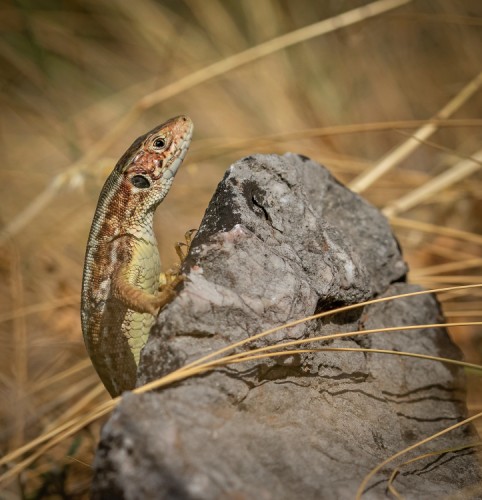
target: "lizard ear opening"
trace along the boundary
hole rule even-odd
[[[140,189],[145,189],[150,187],[150,183],[148,179],[145,177],[141,175],[136,175],[132,177],[130,181],[131,181],[132,185]]]

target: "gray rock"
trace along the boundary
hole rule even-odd
[[[128,393],[105,426],[95,462],[93,498],[245,499],[351,499],[366,472],[391,455],[465,417],[464,382],[461,371],[439,363],[397,356],[358,352],[317,352],[229,365],[156,392],[140,395]],[[269,328],[331,308],[418,289],[405,283],[406,266],[386,220],[379,211],[338,183],[325,168],[304,157],[290,154],[250,156],[232,165],[217,188],[183,268],[189,279],[177,297],[163,310],[143,352],[138,375],[140,385],[161,376],[190,361]],[[441,313],[434,296],[424,295],[372,305],[305,323],[253,341],[246,348],[263,347],[284,341],[358,330],[441,322]],[[471,449],[439,455],[404,467],[395,484],[404,498],[433,499],[481,481],[480,469]],[[312,344],[317,347],[367,347],[417,352],[456,358],[460,355],[443,328],[355,336]],[[466,426],[424,447],[422,451],[443,449],[470,442],[474,431]],[[387,470],[374,478],[364,498],[386,498]]]

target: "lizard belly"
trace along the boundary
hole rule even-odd
[[[133,247],[132,257],[128,266],[127,279],[137,288],[149,294],[158,295],[159,285],[159,278],[161,269],[159,253],[156,245],[150,242],[138,240]],[[127,310],[120,330],[127,340],[130,349],[133,355],[136,366],[139,364],[140,357],[140,353],[147,341],[149,332],[156,319],[150,313],[140,313],[128,308]]]

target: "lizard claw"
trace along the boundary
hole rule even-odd
[[[175,249],[177,254],[182,264],[185,259],[189,251],[192,241],[194,232],[197,232],[197,229],[191,229],[186,232],[184,236],[186,242],[176,242]]]
[[[197,232],[199,230],[195,229],[191,229],[187,231],[184,236],[186,243],[188,247],[188,249],[191,245],[193,237],[193,234]]]
[[[182,282],[188,278],[186,276],[181,274],[181,265],[187,256],[192,240],[192,236],[198,229],[190,229],[184,234],[185,242],[176,242],[175,249],[177,254],[181,262],[166,272],[160,275],[159,295],[154,305],[156,309],[154,315],[168,303],[176,294],[175,288]]]
[[[181,262],[182,263],[186,257],[187,256],[188,248],[187,244],[182,242],[177,242],[175,245],[175,249],[178,256]],[[183,247],[187,247],[185,251]]]

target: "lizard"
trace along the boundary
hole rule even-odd
[[[84,340],[90,358],[101,380],[112,397],[134,388],[141,351],[147,341],[148,335],[158,313],[175,295],[175,287],[184,279],[180,275],[167,285],[160,285],[161,264],[153,225],[154,211],[169,191],[175,175],[187,152],[192,138],[193,126],[191,119],[186,116],[178,116],[167,121],[137,139],[122,156],[107,179],[101,191],[87,242],[81,292],[81,323]]]

